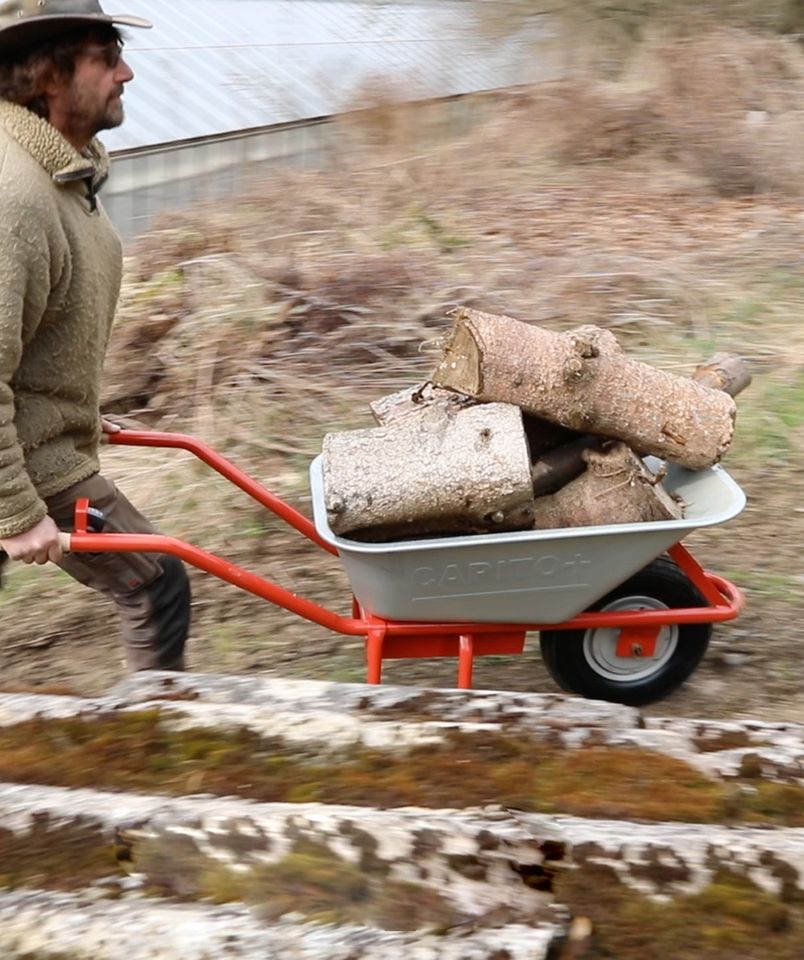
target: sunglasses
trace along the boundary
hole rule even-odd
[[[119,64],[123,55],[124,45],[121,40],[106,44],[90,44],[83,48],[82,52],[94,58],[102,59],[106,66],[111,69],[115,69]]]

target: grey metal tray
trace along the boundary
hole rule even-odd
[[[328,524],[324,498],[321,456],[311,463],[310,476],[314,521],[318,534],[337,549],[356,598],[365,609],[386,619],[441,622],[558,623],[577,615],[697,528],[724,523],[741,512],[746,501],[743,491],[721,466],[694,473],[671,464],[664,482],[665,489],[681,496],[687,505],[684,519],[678,520],[435,538],[384,543],[363,543],[334,535]],[[648,457],[647,464],[655,469],[660,462]]]

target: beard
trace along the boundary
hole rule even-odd
[[[95,132],[103,130],[113,129],[120,126],[123,122],[124,118],[124,108],[122,100],[120,96],[115,96],[110,99],[102,116],[98,120],[98,125]]]
[[[124,122],[124,109],[121,97],[122,93],[122,88],[109,97],[105,103],[100,103],[89,94],[74,89],[70,104],[68,116],[69,127],[73,130],[82,132],[91,138],[101,131],[117,128]]]

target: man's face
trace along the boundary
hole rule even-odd
[[[74,72],[71,78],[60,84],[57,93],[50,103],[51,121],[71,140],[87,141],[100,131],[117,127],[123,122],[124,114],[122,99],[124,85],[135,76],[121,54],[122,46],[115,42],[106,44],[89,41],[76,58]]]

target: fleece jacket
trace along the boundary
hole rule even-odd
[[[102,368],[120,288],[123,253],[119,237],[95,196],[108,173],[108,156],[96,139],[81,155],[52,125],[25,108],[0,100],[0,539],[30,530],[46,513],[45,499],[98,472],[100,433],[99,397]]]

